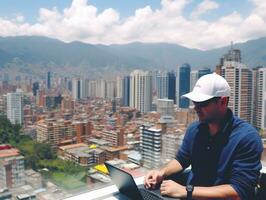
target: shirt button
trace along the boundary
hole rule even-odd
[[[207,150],[210,150],[210,146],[207,146]]]

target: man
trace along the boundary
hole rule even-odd
[[[226,80],[215,73],[200,77],[192,91],[182,96],[193,101],[199,121],[192,123],[187,129],[182,145],[176,155],[176,159],[169,162],[166,166],[159,170],[152,170],[145,177],[144,184],[146,188],[152,189],[161,183],[160,189],[162,195],[182,198],[205,199],[231,199],[254,200],[254,190],[260,173],[261,167],[260,159],[263,149],[261,140],[256,130],[246,122],[233,115],[231,110],[228,108],[228,104],[230,93],[230,88]],[[187,186],[184,186],[171,180],[164,180],[165,177],[180,172],[191,165],[191,170],[187,182]]]

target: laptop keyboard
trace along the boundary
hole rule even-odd
[[[144,200],[163,200],[163,198],[155,194],[144,189],[140,188],[139,190]]]

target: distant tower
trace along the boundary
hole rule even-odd
[[[10,121],[12,124],[16,124],[17,123],[21,125],[23,122],[23,101],[22,96],[23,98],[23,93],[19,91],[18,91],[14,93],[8,93],[7,96],[7,116]]]
[[[121,99],[122,97],[122,92],[123,82],[123,78],[119,76],[117,76],[116,79],[116,98],[117,98]]]
[[[258,129],[260,129],[265,130],[266,128],[266,68],[258,67],[253,69],[253,81],[252,108],[252,125]]]
[[[130,73],[130,107],[135,108],[141,112],[141,113],[145,113],[151,111],[152,99],[152,76],[151,72],[147,71],[138,70],[134,70],[134,71]]]
[[[106,80],[102,79],[98,79],[97,81],[96,79],[96,97],[104,98],[105,99],[107,95],[107,85]]]
[[[233,44],[233,42],[231,42],[231,46],[229,51],[221,58],[221,63],[219,64],[224,65],[224,62],[228,61],[232,61],[241,63],[241,51],[238,49],[234,49]]]
[[[117,91],[116,88],[116,81],[112,80],[107,80],[106,83],[106,98],[110,100],[112,100],[114,96],[114,90]],[[117,94],[116,91],[115,93]]]
[[[191,92],[194,87],[199,77],[198,70],[192,70],[190,74],[190,90]]]
[[[189,64],[185,63],[180,67],[177,68],[176,85],[176,98],[177,106],[180,108],[188,108],[189,106],[189,99],[185,98],[181,98],[181,96],[189,92],[190,90],[190,77],[191,67]]]
[[[198,78],[199,78],[207,74],[210,74],[211,73],[211,69],[209,68],[202,68],[198,70]]]
[[[72,80],[72,98],[75,100],[79,100],[81,97],[81,84],[80,79],[75,78],[75,79]]]
[[[81,78],[80,80],[79,78],[80,86],[80,99],[86,99],[88,96],[88,81],[87,79]]]
[[[224,64],[221,69],[222,69],[222,75],[227,81],[231,89],[231,93],[228,106],[230,107],[235,115],[245,120],[250,123],[251,123],[251,117],[252,95],[252,73],[250,69],[245,65],[239,62],[231,61],[225,61]]]
[[[116,89],[114,88],[113,92],[112,105],[112,112],[115,113],[116,111]]]
[[[157,97],[159,99],[168,98],[168,77],[166,72],[164,71],[160,71],[156,73],[156,77],[155,80]]]
[[[95,98],[96,96],[96,81],[92,80],[91,79],[88,83],[88,96],[91,98]]]
[[[130,76],[125,76],[123,79],[122,94],[122,98],[123,106],[129,106],[130,92]]]
[[[174,102],[175,105],[176,103],[176,94],[175,96],[176,90],[176,76],[174,72],[169,72],[167,73],[168,81],[168,87],[167,85],[168,91],[168,99],[172,99]]]
[[[34,96],[38,95],[37,94],[38,89],[39,91],[39,82],[34,82],[33,84],[32,91]]]
[[[51,89],[51,73],[50,70],[47,74],[47,89]]]

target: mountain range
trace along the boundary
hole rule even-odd
[[[140,43],[138,42],[120,45],[95,45],[78,42],[65,43],[60,40],[37,36],[19,36],[17,37],[0,37],[0,69],[9,69],[16,68],[23,72],[30,72],[36,69],[55,69],[59,71],[61,69],[72,69],[75,71],[129,71],[136,68],[149,69],[173,69],[178,65],[185,63],[189,63],[194,68],[208,67],[213,68],[218,64],[221,57],[230,50],[230,45],[220,48],[205,51],[197,49],[188,48],[177,44],[161,43]],[[246,64],[251,68],[260,65],[266,66],[266,37],[241,43],[234,44],[234,48],[241,50],[242,56],[242,62]]]

